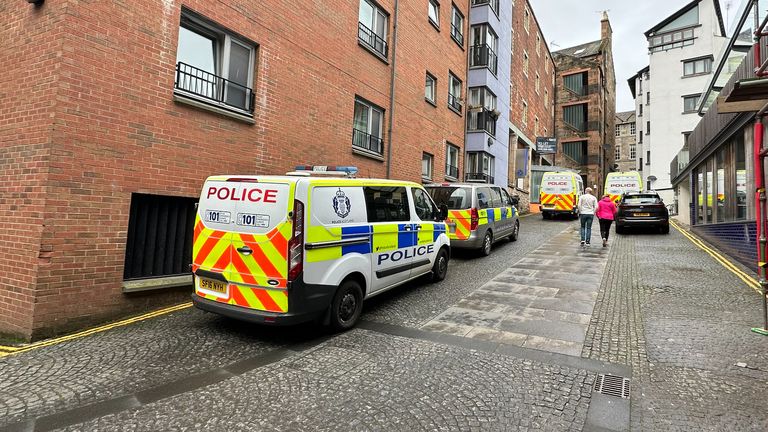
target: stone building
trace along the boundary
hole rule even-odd
[[[612,166],[614,157],[614,128],[616,92],[612,50],[612,29],[607,15],[604,11],[601,22],[601,39],[554,52],[553,56],[556,68],[555,94],[556,93],[555,119],[558,148],[555,163],[578,171],[584,179],[585,185],[596,186],[600,193],[605,176]]]
[[[615,170],[624,172],[627,171],[636,171],[637,167],[637,151],[635,111],[628,111],[616,113],[615,118],[615,133],[614,164]]]
[[[138,0],[131,2],[16,2],[0,5],[3,18],[0,34],[5,48],[0,53],[0,214],[6,224],[0,238],[0,332],[35,338],[187,298],[194,205],[205,177],[227,173],[283,174],[299,164],[357,165],[362,176],[431,181],[462,179],[466,113],[467,53],[470,49],[469,1],[447,2],[344,1],[306,2],[296,8],[278,0],[228,3],[193,0]]]

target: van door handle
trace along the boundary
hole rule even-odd
[[[412,227],[411,225],[405,225],[403,228],[404,231],[411,231]]]
[[[420,225],[416,225],[415,228],[417,230],[421,230],[422,228],[422,226]]]
[[[245,245],[245,246],[235,249],[242,254],[247,256],[253,253],[253,251],[249,246]]]

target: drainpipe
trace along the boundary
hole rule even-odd
[[[767,242],[766,235],[766,200],[764,159],[767,155],[763,145],[764,134],[763,119],[768,111],[768,102],[756,113],[754,122],[753,157],[755,174],[756,202],[756,224],[758,240],[758,272],[759,282],[762,289],[763,313],[764,322],[762,328],[752,328],[752,332],[768,336],[768,281],[766,277],[766,246]],[[756,76],[760,74],[761,65],[760,52],[760,39],[763,34],[762,25],[756,28],[754,40]],[[759,2],[755,0],[755,23],[759,21]]]
[[[387,137],[388,142],[387,147],[386,178],[389,179],[391,175],[392,136],[395,104],[395,89],[396,67],[396,53],[398,29],[398,11],[399,1],[395,0],[394,5],[394,19],[393,26],[392,49],[391,77],[390,88],[390,100],[388,126]]]

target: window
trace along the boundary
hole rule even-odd
[[[642,168],[643,163],[643,159],[641,158],[640,157],[638,167],[638,171],[640,171],[644,168]]]
[[[747,178],[745,154],[745,145],[743,135],[740,135],[734,143],[734,151],[735,167],[734,171],[735,175],[735,181],[736,203],[736,209],[735,220],[744,220],[747,216]]]
[[[524,12],[524,28],[527,34],[529,32],[530,24],[530,13],[528,9],[526,8]]]
[[[495,75],[497,72],[498,61],[497,57],[498,41],[498,37],[488,24],[475,25],[471,27],[470,42],[470,67],[486,67]]]
[[[727,192],[726,187],[726,178],[725,174],[727,153],[730,147],[725,145],[716,152],[716,166],[715,170],[716,180],[716,190],[714,195],[716,198],[716,222],[725,222],[726,219],[731,220],[731,216],[727,214],[727,210],[730,205],[730,200],[732,199]]]
[[[643,142],[643,135],[641,132],[638,136],[638,143],[642,144]]]
[[[502,207],[503,200],[500,188],[498,187],[491,187],[491,205],[493,208],[497,208]]]
[[[563,107],[564,120],[567,125],[579,132],[583,132],[587,131],[587,121],[588,111],[586,103],[582,104],[577,104]]]
[[[497,118],[496,111],[497,101],[496,96],[486,87],[473,87],[468,90],[469,109],[468,110],[468,131],[484,131],[495,137],[496,123]]]
[[[639,105],[638,106],[638,117],[642,117],[643,113],[643,105],[641,104]]]
[[[631,144],[629,147],[629,151],[630,155],[629,154],[631,160],[635,160],[636,158],[636,146],[635,144]]]
[[[535,76],[535,90],[538,95],[540,92],[540,77],[538,73]]]
[[[587,141],[578,141],[574,142],[567,142],[563,143],[563,153],[577,163],[582,165],[587,163],[587,157],[588,145]]]
[[[388,56],[387,36],[388,22],[388,15],[374,4],[368,0],[360,0],[358,38],[362,45],[371,50],[376,54],[384,58]]]
[[[647,121],[646,124],[646,134],[650,134],[651,127],[650,126],[650,121]]]
[[[459,210],[472,208],[472,187],[459,187],[451,186],[449,187],[428,187],[427,189],[434,201],[440,205],[445,204],[449,210]]]
[[[654,36],[649,38],[649,51],[652,53],[677,48],[681,48],[684,46],[692,45],[694,42],[694,28],[688,28],[672,32]]]
[[[410,216],[409,205],[405,187],[382,187],[368,186],[363,188],[366,204],[368,223],[385,222],[391,222],[410,221]]]
[[[524,100],[522,103],[522,121],[523,125],[526,125],[527,123],[528,105]]]
[[[621,149],[619,145],[616,145],[615,148],[615,160],[617,161],[621,159]]]
[[[651,154],[649,149],[646,153],[646,165],[650,165],[650,156]]]
[[[650,92],[647,92],[646,95],[646,105],[649,105],[650,103]]]
[[[588,72],[575,73],[577,74],[564,75],[563,79],[565,88],[579,96],[583,96],[587,94],[588,84]]]
[[[446,146],[446,177],[454,179],[458,179],[458,168],[459,152],[459,148],[449,143]]]
[[[683,112],[686,113],[695,112],[697,108],[698,102],[701,95],[697,94],[698,95],[693,95],[683,96]]]
[[[490,188],[484,187],[480,187],[476,189],[478,208],[481,209],[486,209],[491,207],[493,198]]]
[[[462,103],[461,99],[462,83],[456,76],[449,72],[448,106],[459,114],[462,110]]]
[[[433,156],[427,153],[423,153],[422,160],[422,178],[426,180],[431,180],[432,176],[433,168]]]
[[[455,3],[452,7],[451,35],[451,36],[458,45],[463,47],[464,42],[463,38],[464,20],[464,16],[456,6]]]
[[[615,136],[617,137],[621,136],[621,129],[620,124],[616,124],[615,127]]]
[[[354,113],[353,136],[353,147],[378,154],[383,156],[383,149],[382,130],[384,110],[361,99],[357,98],[355,101]]]
[[[523,54],[523,73],[527,76],[528,76],[529,66],[529,57],[526,51]]]
[[[538,131],[539,133],[539,121],[538,117],[534,117],[534,136],[539,136]]]
[[[421,221],[434,221],[439,214],[438,210],[432,200],[424,190],[417,188],[412,188],[411,190],[415,212]]]
[[[636,124],[634,123],[630,123],[630,135],[634,136],[635,134],[636,136]]]
[[[540,55],[540,51],[541,39],[539,34],[537,34],[536,37],[536,43],[535,48],[537,55],[541,56]]]
[[[439,29],[439,3],[435,0],[428,0],[428,14],[429,20],[435,27]]]
[[[707,57],[705,58],[695,59],[691,60],[683,61],[683,76],[690,76],[702,74],[707,74],[711,72],[712,62],[712,57]]]
[[[254,76],[255,45],[235,37],[221,28],[194,16],[183,9],[179,31],[174,90],[176,94],[196,99],[210,105],[230,110],[252,114],[254,110],[254,94],[251,87]]]
[[[485,181],[490,183],[494,182],[493,174],[495,170],[495,158],[491,155],[485,152],[468,152],[466,157],[465,172],[465,181],[478,180]]]
[[[124,267],[124,280],[187,274],[192,260],[191,256],[196,209],[195,204],[197,199],[191,198],[154,195],[132,193],[131,198]]]
[[[471,3],[472,6],[476,6],[487,5],[491,8],[496,15],[498,15],[499,7],[499,0],[472,0]]]
[[[436,105],[436,95],[437,79],[428,72],[427,72],[426,76],[425,87],[425,99],[434,105]]]
[[[544,106],[545,108],[549,106],[549,102],[548,91],[546,88],[544,91]]]

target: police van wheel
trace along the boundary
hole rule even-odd
[[[480,251],[483,256],[487,256],[490,255],[492,247],[493,239],[492,234],[490,231],[486,231],[486,232]]]
[[[363,301],[362,290],[358,282],[352,280],[348,280],[341,284],[335,295],[331,306],[330,323],[333,329],[337,331],[344,331],[354,327],[361,314]]]
[[[509,240],[513,242],[517,240],[518,239],[519,231],[519,221],[515,221],[515,223],[512,234],[509,236]]]
[[[449,259],[447,250],[445,248],[441,248],[437,255],[432,271],[432,282],[439,282],[444,280],[447,274],[448,264]]]

